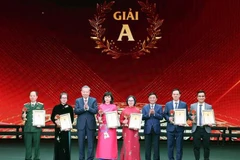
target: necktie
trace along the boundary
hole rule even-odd
[[[152,103],[151,105],[151,109],[154,109],[154,107]]]
[[[84,103],[86,106],[87,102],[87,99],[84,99]]]
[[[202,126],[202,105],[199,105],[199,125]]]
[[[87,110],[88,110],[87,103],[87,99],[84,99],[84,109]]]
[[[175,103],[175,109],[179,108],[178,107],[178,103]]]
[[[31,107],[34,107],[34,104],[32,102]]]

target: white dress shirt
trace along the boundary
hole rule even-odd
[[[174,110],[178,108],[179,104],[180,101],[178,100],[179,101],[174,101],[173,99],[173,108]],[[176,108],[176,104],[177,102],[177,106]]]

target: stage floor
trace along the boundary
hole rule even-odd
[[[240,152],[239,150],[240,146],[240,142],[230,142],[226,143],[223,147],[221,144],[217,144],[216,142],[212,142],[211,145],[211,154],[210,159],[213,160],[238,160],[240,156]],[[5,140],[1,139],[0,142],[0,159],[3,160],[24,160],[24,152],[25,154],[24,144],[22,140]],[[42,140],[41,143],[41,160],[52,160],[53,158],[53,140]],[[183,158],[183,160],[193,160],[193,158],[192,141],[184,141]],[[167,146],[166,141],[160,141],[160,159],[163,160],[168,160],[167,155]],[[72,150],[71,154],[72,156],[71,160],[77,160],[78,158],[78,145],[77,140],[73,140],[72,143]],[[144,159],[144,141],[140,141],[141,147],[141,158]],[[120,154],[120,149],[122,145],[122,141],[118,141],[119,152]],[[202,149],[201,151],[201,158],[202,156]],[[202,157],[201,160],[203,159]]]

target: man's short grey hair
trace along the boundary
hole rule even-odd
[[[86,85],[84,85],[81,90],[85,89],[83,88],[88,88],[90,91],[90,87]]]

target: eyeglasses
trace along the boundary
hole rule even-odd
[[[200,97],[206,97],[204,96],[197,96]]]

